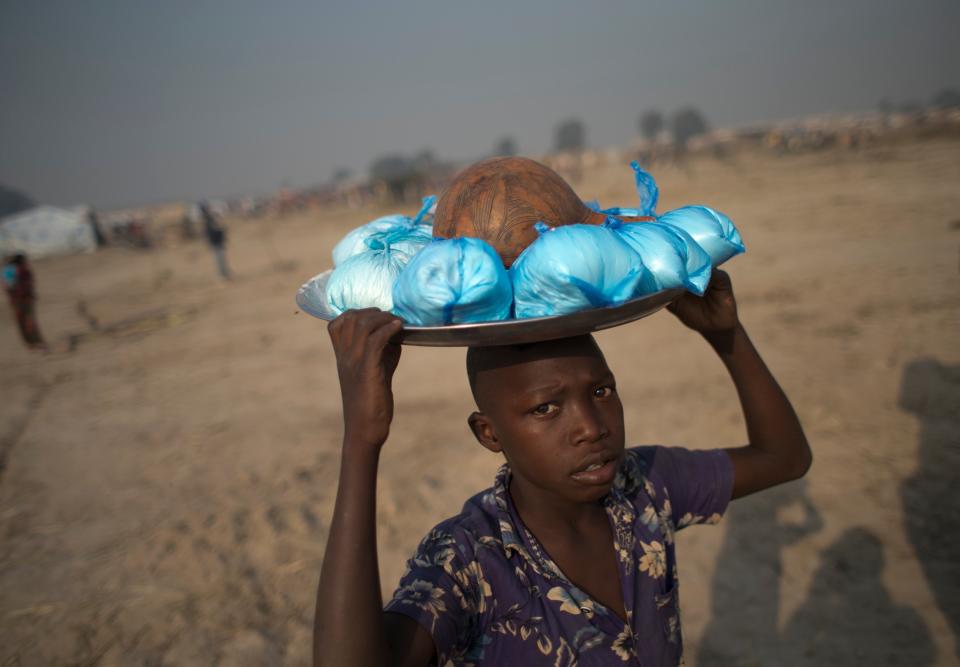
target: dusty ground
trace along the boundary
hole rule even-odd
[[[145,254],[121,250],[36,262],[42,328],[60,349],[72,335],[76,350],[35,357],[20,346],[8,308],[0,311],[0,457],[0,665],[114,665],[307,664],[316,580],[335,491],[340,417],[332,356],[322,323],[296,311],[292,296],[299,283],[329,265],[329,250],[340,235],[378,212],[368,211],[232,224],[230,257],[239,278],[225,287],[215,279],[212,256],[199,244]],[[750,250],[730,264],[745,324],[801,414],[816,455],[807,479],[736,503],[720,527],[686,530],[679,548],[687,665],[955,665],[960,614],[960,497],[953,490],[960,464],[960,291],[960,142],[932,141],[848,153],[822,153],[796,157],[742,156],[730,164],[700,160],[689,170],[657,169],[663,192],[662,210],[685,203],[710,203],[737,221]],[[471,407],[462,367],[463,350],[406,348],[396,382],[398,417],[383,460],[380,490],[380,544],[384,587],[388,594],[418,539],[432,524],[457,511],[466,497],[489,484],[498,461],[472,442],[464,420]],[[740,444],[745,438],[734,391],[707,347],[665,313],[598,336],[622,387],[629,440],[706,447]],[[634,203],[630,170],[611,166],[587,174],[579,193],[610,205]],[[109,333],[93,334],[76,308],[80,299]]]

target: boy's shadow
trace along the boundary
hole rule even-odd
[[[847,530],[823,552],[805,601],[792,615],[779,639],[782,646],[780,659],[769,664],[850,666],[899,664],[920,667],[932,664],[935,650],[923,620],[913,609],[896,603],[891,599],[882,582],[884,563],[883,543],[874,533],[864,527],[855,527]]]
[[[904,664],[919,667],[931,664],[935,650],[924,622],[914,610],[894,603],[882,583],[884,557],[882,541],[864,527],[850,528],[820,554],[820,562],[805,600],[788,620],[782,633],[779,628],[781,549],[822,528],[821,518],[805,494],[803,480],[740,501],[731,510],[730,522],[715,576],[712,603],[713,615],[702,640],[697,662],[698,667],[756,667],[768,665],[828,665],[843,667],[859,665]],[[788,522],[778,518],[778,513],[792,516]]]
[[[780,664],[783,653],[778,626],[780,600],[779,589],[782,568],[781,553],[784,548],[821,529],[822,519],[806,494],[806,480],[802,479],[738,501],[730,507],[725,519],[727,530],[720,552],[714,577],[710,620],[701,641],[697,665],[704,667]]]
[[[901,663],[920,666],[931,664],[935,651],[926,625],[915,611],[892,601],[882,582],[884,555],[881,539],[865,528],[850,528],[821,554],[821,562],[805,601],[788,620],[781,634],[778,622],[781,548],[821,528],[821,519],[804,494],[803,480],[736,502],[729,512],[727,533],[721,550],[713,585],[712,617],[703,637],[697,663],[700,667],[822,664],[845,665]],[[960,366],[947,366],[931,359],[917,359],[903,370],[899,406],[921,418],[917,470],[901,487],[906,529],[936,600],[958,641],[960,632],[960,494],[955,487],[960,463]],[[785,525],[776,519],[779,511],[797,503],[804,509],[806,519]]]
[[[918,461],[916,472],[901,485],[906,531],[919,559],[929,586],[953,633],[956,654],[960,657],[960,490],[957,485],[960,468],[960,365],[947,366],[931,358],[920,358],[907,365],[902,374],[899,402],[902,409],[920,418]]]

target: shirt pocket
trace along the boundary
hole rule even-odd
[[[678,658],[682,647],[679,608],[678,588],[675,584],[669,591],[655,595],[655,601],[657,614],[667,645],[676,651]]]

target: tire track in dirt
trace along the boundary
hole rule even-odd
[[[33,417],[39,410],[44,400],[57,382],[51,384],[45,383],[35,388],[26,406],[24,413],[18,418],[13,420],[12,424],[4,434],[0,435],[0,483],[2,483],[9,456],[13,449],[26,431]]]

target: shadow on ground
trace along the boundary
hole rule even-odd
[[[822,519],[806,494],[807,482],[802,479],[737,501],[730,508],[726,517],[727,530],[714,577],[711,610],[712,614],[702,639],[697,664],[706,667],[781,664],[771,658],[782,655],[778,623],[783,549],[822,528]]]
[[[713,586],[712,616],[701,643],[697,664],[701,667],[738,667],[824,665],[842,667],[858,665],[908,665],[918,667],[932,664],[936,652],[928,630],[917,612],[892,600],[883,583],[884,547],[878,535],[863,527],[852,527],[843,533],[819,555],[819,562],[804,601],[783,624],[779,619],[782,549],[822,528],[821,517],[807,496],[805,482],[801,480],[740,501],[730,510],[728,530],[721,552]]]
[[[960,365],[949,366],[929,358],[920,358],[908,364],[903,371],[899,401],[901,408],[917,416],[920,421],[918,465],[914,474],[903,483],[901,491],[907,533],[938,605],[946,618],[953,633],[955,653],[960,658],[960,495],[957,485],[960,468]]]

